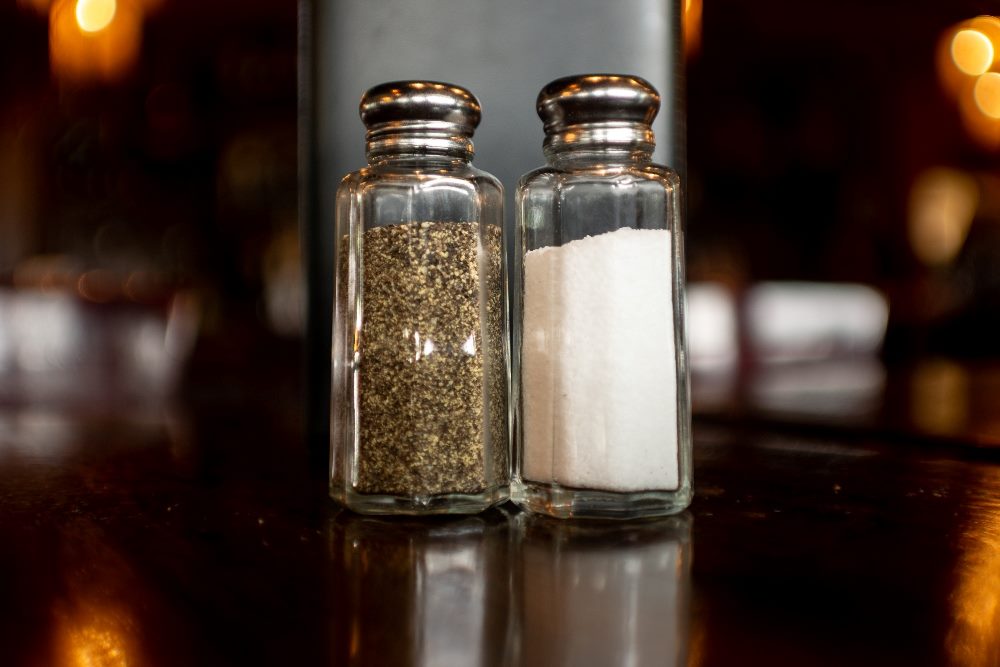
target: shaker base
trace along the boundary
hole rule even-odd
[[[631,519],[669,515],[679,513],[689,506],[692,495],[690,486],[671,491],[656,490],[633,492],[618,492],[571,488],[552,483],[541,483],[524,479],[520,484],[514,484],[510,498],[519,506],[527,511],[563,519],[574,518],[607,519]]]
[[[331,486],[330,495],[337,502],[356,513],[374,515],[403,515],[407,516],[449,514],[457,515],[476,514],[505,501],[509,498],[509,485],[487,490],[479,494],[443,494],[424,496],[397,496],[382,494],[363,494],[337,487]]]

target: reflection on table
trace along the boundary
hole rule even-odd
[[[421,520],[372,518],[340,511],[328,525],[336,609],[330,626],[335,664],[356,665],[414,664],[429,665],[685,665],[687,657],[691,566],[691,518],[687,515],[642,522],[571,523],[531,516],[504,508],[476,517]]]
[[[496,509],[481,516],[434,519],[385,519],[340,512],[329,522],[328,532],[334,576],[333,593],[337,602],[331,625],[334,663],[348,665],[511,665],[510,549],[512,534],[508,514]]]
[[[640,523],[590,523],[568,522],[522,514],[516,518],[519,526],[518,579],[515,590],[520,628],[519,665],[659,665],[677,667],[687,664],[689,597],[691,570],[691,522],[688,514]]]

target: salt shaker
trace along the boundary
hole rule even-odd
[[[659,109],[660,96],[648,82],[636,76],[599,74],[563,78],[546,85],[537,98],[537,111],[544,124],[547,165],[523,176],[516,192],[515,284],[521,287],[514,299],[521,323],[514,337],[517,397],[513,498],[522,508],[557,517],[629,518],[677,513],[688,505],[692,496],[690,418],[683,307],[684,271],[679,177],[671,169],[651,162],[655,138],[650,125]]]
[[[380,84],[364,93],[359,110],[365,126],[368,166],[344,177],[337,192],[332,377],[330,495],[356,512],[390,514],[475,513],[506,499],[509,494],[508,336],[502,237],[503,193],[498,179],[472,166],[472,135],[482,116],[479,102],[466,88],[426,80]]]

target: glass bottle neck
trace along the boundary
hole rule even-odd
[[[566,170],[585,169],[599,167],[641,167],[652,162],[652,150],[637,147],[617,146],[579,146],[571,148],[554,149],[546,148],[545,153],[548,163],[553,167]]]
[[[383,152],[375,154],[369,151],[367,155],[367,161],[370,166],[393,166],[440,167],[471,163],[472,152],[426,152],[412,151],[387,153]]]
[[[572,169],[605,166],[635,167],[650,163],[655,145],[653,132],[647,123],[612,122],[591,123],[569,126],[547,133],[543,149],[549,163],[556,168],[568,168]]]
[[[470,133],[462,131],[453,124],[429,121],[419,122],[410,122],[402,123],[388,123],[369,130],[366,136],[366,152],[369,163],[373,165],[390,162],[417,161],[439,162],[470,161],[474,154],[474,148]]]

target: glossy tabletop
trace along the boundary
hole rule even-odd
[[[0,406],[0,664],[9,665],[519,665],[996,665],[1000,659],[1000,469],[988,451],[935,441],[783,428],[714,418],[695,420],[696,501],[687,513],[671,519],[639,523],[575,524],[529,517],[506,506],[477,517],[427,520],[366,519],[340,510],[328,500],[321,469],[309,460],[293,401],[205,392],[200,398],[169,405],[74,408],[23,403]]]

